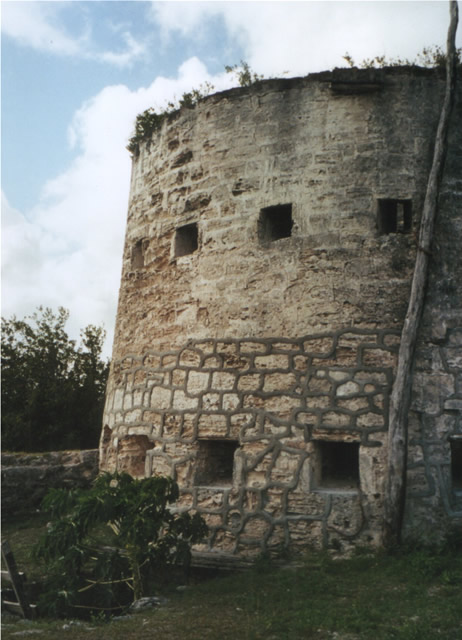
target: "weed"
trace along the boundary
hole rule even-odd
[[[247,87],[252,85],[261,80],[264,79],[264,76],[259,74],[252,70],[248,63],[242,60],[239,65],[236,64],[231,66],[227,65],[225,67],[226,72],[229,73],[234,74],[238,82],[239,86],[243,87]]]
[[[175,100],[168,103],[166,108],[157,109],[150,107],[137,116],[135,122],[135,129],[133,134],[128,143],[127,148],[133,156],[139,155],[140,144],[151,139],[153,133],[161,127],[166,118],[183,108],[193,109],[198,102],[213,92],[215,88],[211,83],[205,82],[196,89],[183,93],[179,100]],[[256,73],[250,68],[249,64],[241,60],[240,65],[225,66],[226,72],[235,75],[237,82],[240,86],[250,86],[256,82],[263,79],[264,76]]]
[[[189,92],[185,92],[178,101],[169,102],[166,108],[158,110],[152,107],[149,108],[137,115],[135,122],[135,130],[127,146],[128,151],[135,156],[139,154],[139,147],[142,142],[149,140],[154,132],[160,128],[167,117],[183,108],[194,108],[198,101],[207,96],[214,90],[214,86],[210,83],[206,82],[197,89],[193,89]]]
[[[417,55],[413,61],[405,58],[388,58],[384,55],[364,59],[359,65],[360,68],[378,68],[402,66],[419,66],[427,68],[444,68],[446,64],[446,53],[437,45],[425,47]],[[356,63],[347,51],[342,57],[350,68],[356,67]],[[456,64],[460,66],[462,57],[462,47],[456,50]]]

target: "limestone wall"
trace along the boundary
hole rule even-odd
[[[359,93],[356,84],[347,95],[334,89],[343,77],[329,74],[288,81],[269,81],[248,89],[238,89],[213,96],[167,121],[134,161],[113,356],[116,361],[128,354],[181,347],[187,339],[285,336],[290,338],[352,326],[364,328],[400,327],[405,309],[415,248],[414,231],[418,226],[430,162],[440,96],[433,76],[390,73],[373,76],[377,82],[364,85],[371,75],[358,74]],[[412,223],[408,233],[380,234],[377,228],[378,202],[388,198],[412,201]],[[291,204],[293,225],[290,236],[271,242],[262,241],[260,219],[262,208]],[[198,249],[188,255],[175,255],[176,231],[189,224],[197,224]]]
[[[182,494],[177,508],[197,510],[206,515],[211,534],[203,549],[245,556],[288,547],[298,551],[309,545],[347,549],[354,544],[379,544],[380,538],[389,395],[414,264],[418,230],[444,83],[437,71],[404,69],[341,70],[285,81],[269,81],[211,96],[194,107],[172,115],[134,157],[116,330],[101,444],[101,469],[126,470],[137,476],[168,472],[178,480]],[[446,531],[459,521],[455,439],[462,434],[460,418],[461,366],[459,354],[462,310],[461,205],[462,150],[459,96],[451,132],[451,146],[444,178],[430,284],[418,349],[411,419],[407,529]]]

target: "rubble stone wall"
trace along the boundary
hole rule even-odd
[[[98,473],[98,450],[86,450],[84,451],[63,451],[33,454],[19,453],[3,453],[1,457],[1,473],[2,485],[1,490],[2,514],[6,517],[20,513],[38,509],[47,491],[51,488],[88,488]]]
[[[383,477],[383,451],[388,415],[388,400],[398,342],[396,331],[347,330],[293,340],[283,339],[260,339],[192,341],[182,350],[165,354],[151,352],[141,357],[127,357],[113,368],[115,384],[107,410],[107,433],[113,434],[104,442],[105,469],[130,471],[141,477],[155,473],[172,475],[181,487],[180,509],[192,508],[206,516],[210,527],[210,537],[206,548],[251,554],[289,545],[295,548],[311,543],[318,546],[325,544],[348,547],[352,538],[377,543],[377,524]],[[232,458],[233,472],[227,483],[220,478],[208,484],[196,479],[201,442],[234,441],[238,446]],[[358,444],[358,479],[350,481],[348,477],[318,477],[322,463],[316,450],[318,443],[340,442]]]

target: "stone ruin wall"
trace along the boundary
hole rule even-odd
[[[435,72],[391,69],[378,71],[341,70],[292,80],[266,81],[252,87],[217,94],[169,118],[134,159],[117,322],[101,444],[101,470],[126,470],[139,477],[156,473],[172,473],[181,488],[178,508],[197,510],[206,517],[211,533],[202,550],[247,556],[288,547],[300,551],[308,545],[346,550],[355,544],[378,545],[380,540],[389,397],[416,249],[416,239],[444,83]],[[459,519],[459,498],[451,483],[451,438],[462,433],[460,406],[461,293],[462,269],[458,241],[462,236],[460,209],[461,139],[454,132],[443,191],[439,237],[449,253],[438,253],[418,351],[409,454],[408,523],[443,528]],[[388,233],[381,229],[381,201],[404,202],[411,220]],[[265,212],[289,210],[292,226],[275,240],[268,233]]]
[[[1,505],[2,517],[6,520],[12,516],[16,518],[17,514],[30,513],[39,509],[43,499],[50,488],[89,488],[98,474],[98,450],[63,451],[42,453],[1,453]]]

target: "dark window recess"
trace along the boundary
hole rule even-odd
[[[279,205],[263,208],[260,213],[258,224],[258,235],[261,243],[267,243],[292,236],[293,219],[292,218],[292,204],[286,204],[284,205]]]
[[[232,483],[233,478],[234,458],[234,454],[238,446],[238,442],[226,440],[199,440],[199,449],[196,462],[195,484],[208,486],[213,485],[228,485]]]
[[[451,454],[451,471],[452,487],[454,491],[458,492],[462,492],[462,438],[455,438],[450,440]]]
[[[412,227],[412,200],[380,199],[378,202],[377,225],[380,234],[401,233],[407,233],[411,231]]]
[[[197,223],[192,223],[183,226],[176,229],[174,251],[175,249],[175,257],[181,257],[195,252],[198,248],[198,227]]]
[[[315,479],[317,488],[348,489],[354,489],[359,487],[359,443],[353,443],[325,441],[316,441],[316,474]]]
[[[144,266],[144,258],[146,246],[147,242],[142,239],[138,240],[132,248],[131,257],[131,266],[133,269],[140,268]]]

